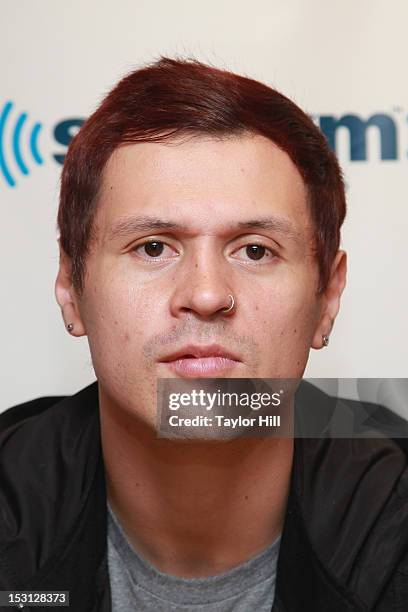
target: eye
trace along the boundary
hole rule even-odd
[[[277,253],[271,249],[263,245],[255,243],[251,243],[235,251],[234,255],[239,252],[244,250],[246,257],[250,260],[255,262],[260,261],[267,263],[273,261],[277,257]]]
[[[156,240],[150,240],[136,246],[131,250],[134,252],[140,257],[145,260],[152,259],[157,259],[161,260],[170,258],[178,255],[176,253],[174,256],[174,249],[171,249],[167,244],[162,241]],[[167,249],[171,252],[166,255],[166,250]],[[173,252],[173,255],[169,254]],[[164,252],[164,256],[162,256]]]

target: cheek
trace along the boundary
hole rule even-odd
[[[108,369],[112,371],[124,368],[126,364],[132,363],[133,367],[137,367],[142,357],[142,346],[144,337],[149,335],[149,330],[152,320],[153,303],[149,296],[126,283],[110,282],[96,283],[88,293],[84,306],[83,313],[93,363],[96,372]]]
[[[314,332],[318,319],[318,305],[314,294],[305,287],[298,287],[293,288],[286,286],[282,286],[272,294],[270,292],[263,296],[263,308],[258,299],[257,322],[254,318],[254,324],[257,335],[261,337],[261,343],[263,350],[265,368],[273,372],[273,377],[299,378],[303,373],[307,360]],[[264,372],[261,376],[268,377]]]

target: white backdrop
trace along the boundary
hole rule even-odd
[[[0,148],[1,264],[1,387],[0,410],[40,395],[73,393],[95,379],[85,339],[74,339],[66,333],[52,292],[58,261],[55,224],[60,168],[53,155],[65,154],[62,121],[88,116],[121,75],[163,54],[188,56],[262,80],[281,90],[307,111],[326,127],[347,114],[352,116],[352,138],[346,126],[337,130],[336,147],[347,180],[349,211],[343,234],[343,246],[349,253],[349,281],[329,349],[312,352],[306,375],[321,377],[408,377],[407,203],[408,147],[406,52],[408,4],[402,0],[234,0],[116,0],[71,0],[65,3],[52,0],[3,0],[0,39],[2,72]],[[365,159],[351,160],[349,155],[364,157],[364,130],[360,127],[369,120]],[[59,135],[53,132],[59,124]]]

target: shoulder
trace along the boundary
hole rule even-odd
[[[87,511],[95,520],[98,510],[104,503],[95,501],[103,498],[103,464],[101,456],[97,383],[93,383],[73,396],[61,398],[45,397],[12,408],[0,417],[0,586],[9,589],[11,585],[26,584],[41,571],[47,571],[63,561],[68,542],[86,537],[80,530],[79,516],[88,516]],[[80,550],[79,543],[75,550]]]
[[[11,428],[15,430],[31,428],[35,428],[37,424],[41,424],[53,421],[56,415],[62,416],[64,413],[71,414],[79,409],[82,410],[86,407],[90,408],[95,407],[98,401],[98,396],[97,383],[95,382],[72,396],[46,396],[37,398],[11,407],[0,414],[0,436]]]
[[[93,383],[73,396],[61,397],[43,397],[12,407],[0,416],[0,464],[1,468],[0,489],[0,499],[3,503],[3,510],[16,500],[28,497],[28,491],[34,498],[34,491],[40,496],[47,492],[48,497],[54,497],[60,492],[63,481],[74,461],[83,459],[89,451],[87,444],[99,439],[99,420],[97,383]]]
[[[314,424],[306,423],[308,429],[301,430],[307,434],[295,438],[294,481],[297,496],[308,524],[324,539],[331,530],[334,538],[342,529],[348,529],[356,521],[361,521],[353,545],[359,540],[367,545],[367,535],[375,533],[383,522],[389,521],[396,527],[402,523],[408,528],[408,458],[406,450],[407,422],[382,406],[372,404],[368,406],[359,402],[330,397],[317,389],[306,389],[306,402],[302,408],[302,419],[313,421],[312,411],[317,410],[318,418]],[[387,435],[388,423],[397,424],[397,428],[391,428],[394,433],[402,432],[402,438],[392,438]],[[406,509],[406,514],[397,512],[402,507]],[[313,437],[311,431],[321,435]],[[316,513],[317,504],[321,512]]]
[[[45,473],[50,474],[51,470],[61,468],[61,458],[65,462],[75,451],[75,443],[78,451],[78,440],[98,436],[98,398],[97,383],[94,383],[72,396],[62,397],[43,397],[12,407],[0,415],[0,461],[2,477],[0,481],[0,495],[7,490],[7,480],[13,487],[24,487],[35,481],[42,482]]]
[[[405,450],[407,439],[393,439],[384,434],[384,427],[388,418],[384,406],[370,405],[367,429],[351,437],[335,436],[337,430],[326,426],[334,414],[337,418],[348,412],[348,416],[356,416],[361,424],[360,404],[327,396],[313,391],[307,396],[315,398],[320,407],[320,425],[324,425],[325,435],[314,438],[296,438],[295,443],[293,490],[295,497],[295,511],[301,518],[308,540],[321,567],[348,591],[353,593],[370,606],[380,599],[381,593],[388,583],[400,590],[400,583],[406,581],[408,553],[408,462]],[[349,423],[350,419],[343,421],[339,419],[336,425]],[[400,427],[407,427],[404,420]],[[394,420],[394,415],[390,413],[389,418]]]
[[[1,432],[14,425],[40,414],[67,397],[65,396],[45,396],[28,401],[11,407],[0,414],[0,432]]]
[[[8,486],[4,484],[9,480],[16,486],[27,486],[29,481],[37,480],[41,481],[44,474],[62,465],[58,458],[64,457],[64,461],[73,453],[78,440],[99,436],[98,390],[95,382],[74,395],[65,397],[42,397],[13,407],[0,415],[0,461],[2,476],[0,483],[0,495]]]

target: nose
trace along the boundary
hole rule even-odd
[[[170,307],[173,316],[178,317],[184,313],[193,313],[201,317],[210,318],[215,316],[228,317],[235,311],[235,307],[230,308],[233,303],[230,296],[235,294],[230,284],[229,271],[227,267],[227,263],[222,256],[206,251],[202,252],[183,265],[183,270],[179,269],[175,287],[172,295]]]

